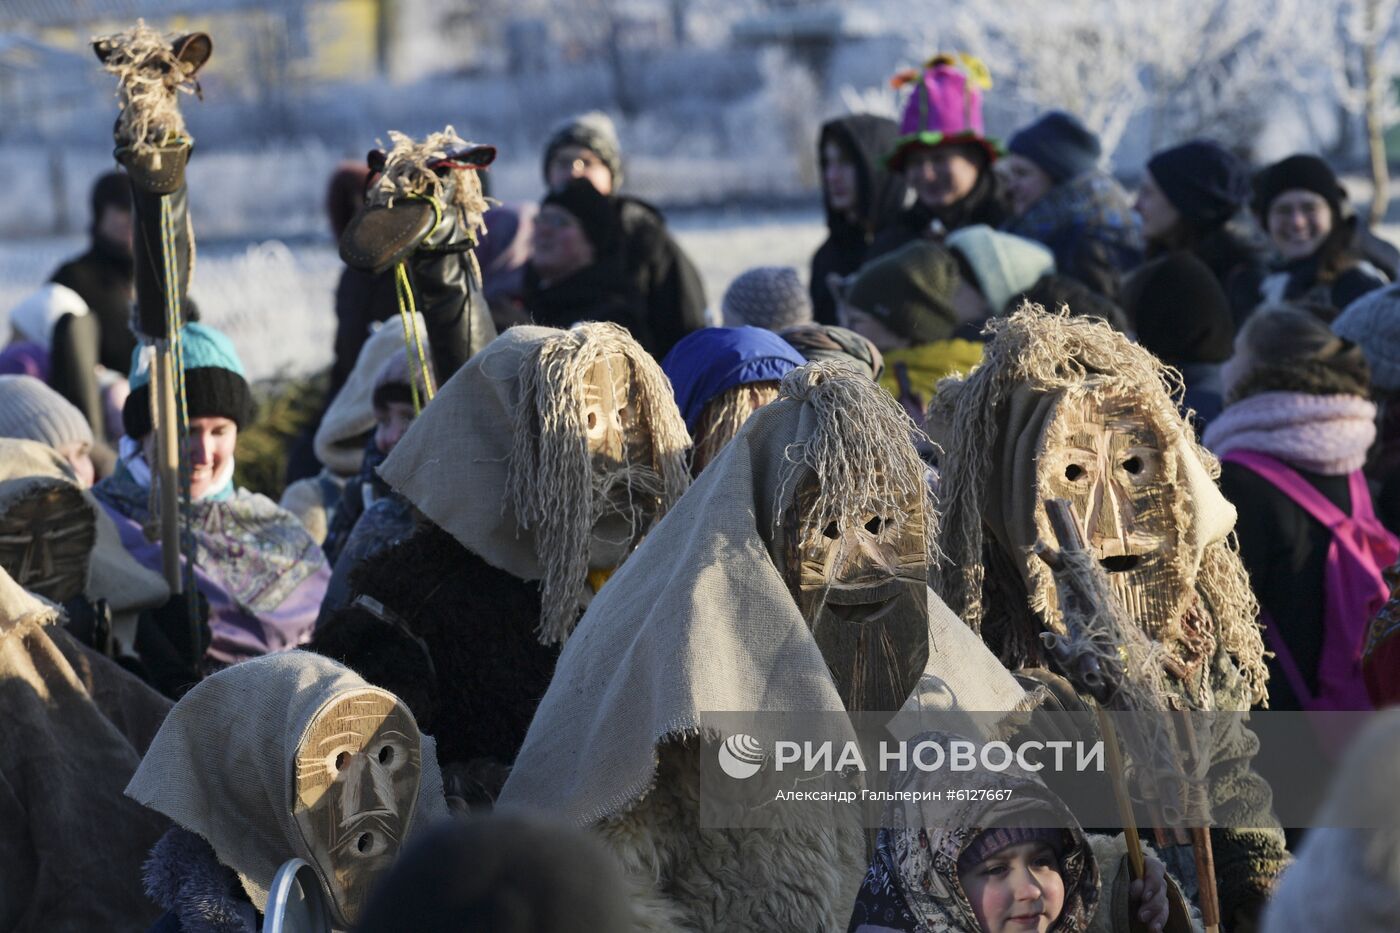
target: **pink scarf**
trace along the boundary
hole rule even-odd
[[[1376,437],[1377,406],[1364,398],[1350,395],[1325,396],[1290,392],[1264,392],[1230,405],[1208,425],[1203,440],[1206,447],[1220,457],[1233,450],[1254,451],[1270,455],[1302,470],[1324,475],[1344,475],[1362,468],[1369,449]]]

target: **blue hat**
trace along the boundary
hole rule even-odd
[[[190,417],[228,417],[241,428],[252,421],[255,409],[245,370],[232,343],[227,336],[212,328],[196,322],[189,322],[181,330],[186,400]],[[133,352],[129,381],[131,392],[123,407],[123,427],[128,436],[138,439],[152,431],[150,408],[150,374],[143,348],[138,346]]]
[[[727,389],[748,383],[781,380],[788,372],[808,362],[796,349],[772,331],[750,326],[705,328],[687,335],[673,347],[662,362],[662,368],[671,382],[678,405],[689,430],[694,433],[707,403]]]
[[[1066,181],[1097,168],[1102,151],[1100,139],[1076,117],[1062,111],[1051,111],[1013,135],[1007,145],[1008,151],[1021,156],[1036,164],[1057,184]]]
[[[1195,140],[1158,153],[1147,162],[1147,170],[1170,203],[1194,228],[1205,231],[1221,226],[1243,206],[1251,195],[1249,171],[1245,163],[1218,143],[1210,140]]]

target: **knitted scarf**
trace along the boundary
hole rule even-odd
[[[1219,457],[1233,450],[1248,450],[1268,454],[1306,471],[1330,476],[1345,475],[1364,466],[1367,452],[1375,440],[1377,408],[1371,401],[1352,395],[1319,395],[1282,391],[1257,394],[1230,405],[1208,426],[1204,436],[1204,444]]]

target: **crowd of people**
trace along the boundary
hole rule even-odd
[[[1151,156],[1132,195],[1105,169],[1099,138],[1074,115],[1054,110],[999,141],[982,124],[986,67],[968,56],[940,55],[898,79],[909,95],[902,121],[858,113],[824,123],[816,140],[828,234],[806,269],[756,265],[713,301],[658,209],[626,193],[622,144],[601,112],[566,120],[546,141],[539,204],[488,204],[481,181],[496,152],[444,132],[335,169],[326,208],[343,257],[329,401],[294,447],[280,503],[235,483],[238,437],[258,416],[239,350],[186,300],[188,228],[148,211],[155,191],[184,207],[182,138],[161,137],[164,169],[118,122],[120,170],[93,185],[90,247],[12,309],[0,377],[0,929],[252,933],[275,908],[287,860],[309,864],[331,928],[362,931],[1106,931],[1195,929],[1217,911],[1224,930],[1393,930],[1400,907],[1397,714],[1382,711],[1338,765],[1328,827],[1286,835],[1253,760],[1259,742],[1242,715],[1211,735],[1204,772],[1213,878],[1161,836],[1139,866],[1127,836],[1084,830],[1044,776],[1016,769],[967,777],[984,794],[936,821],[894,806],[875,836],[839,813],[824,821],[778,807],[768,829],[713,827],[700,817],[722,712],[1021,712],[1111,704],[1054,647],[1105,613],[1114,618],[1122,658],[1150,657],[1152,694],[1175,710],[1383,711],[1400,692],[1400,253],[1368,229],[1325,160],[1302,153],[1256,170],[1218,142],[1190,139]],[[168,512],[172,439],[159,424],[172,387],[140,315],[153,226],[165,219],[163,298],[181,316],[171,333],[183,420],[179,519]],[[209,52],[183,36],[168,60],[191,78]],[[1082,540],[1059,537],[1052,502],[1065,503]]]

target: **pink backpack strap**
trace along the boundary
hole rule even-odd
[[[1255,451],[1234,450],[1220,457],[1222,461],[1235,463],[1255,473],[1268,481],[1324,526],[1335,531],[1341,524],[1350,518],[1293,469],[1274,457]],[[1356,507],[1356,484],[1361,474],[1357,471],[1350,475],[1349,487],[1353,500],[1353,511]],[[1369,494],[1361,478],[1362,488],[1368,509],[1370,505]]]

